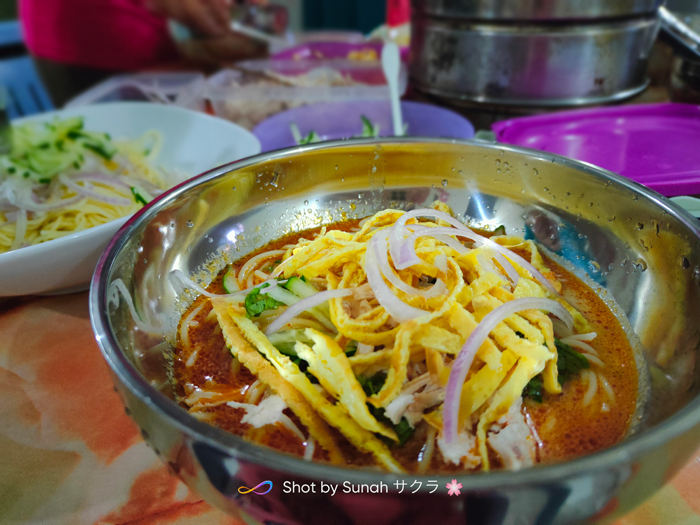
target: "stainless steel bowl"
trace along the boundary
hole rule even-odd
[[[164,194],[133,217],[112,240],[95,271],[90,294],[91,319],[96,336],[127,411],[142,429],[143,437],[176,474],[211,503],[255,523],[315,524],[356,523],[486,523],[559,524],[576,522],[605,514],[620,515],[646,499],[681,468],[700,442],[700,374],[695,363],[700,343],[700,229],[696,220],[665,198],[629,180],[581,162],[509,146],[443,140],[405,139],[326,143],[273,152],[213,170]],[[250,443],[195,419],[174,401],[168,387],[168,344],[187,298],[178,297],[166,276],[176,268],[207,282],[224,264],[284,233],[352,217],[362,217],[387,207],[423,206],[438,198],[448,203],[459,216],[478,226],[506,224],[508,232],[533,236],[605,287],[624,312],[643,347],[651,379],[651,397],[635,433],[611,449],[567,462],[518,471],[439,476],[404,476],[311,463]],[[344,484],[387,484],[388,494],[340,494]],[[239,494],[239,486],[253,487],[267,479],[274,487],[267,495]],[[316,483],[316,494],[286,493],[284,483]],[[462,495],[449,498],[445,486],[453,477],[463,484]],[[117,286],[118,279],[135,303],[137,324]],[[321,482],[341,485],[335,496],[319,492]]]
[[[413,0],[413,9],[418,12],[435,16],[469,19],[522,21],[526,20],[535,21],[576,20],[581,21],[634,16],[634,15],[654,13],[664,0],[559,0],[555,1],[543,0]]]
[[[658,21],[655,15],[582,23],[553,24],[549,23],[496,23],[490,20],[474,20],[436,17],[414,12],[412,23],[410,77],[413,85],[421,91],[438,96],[453,104],[486,104],[500,106],[551,107],[575,106],[611,102],[628,98],[642,91],[648,84],[646,72],[650,52],[658,30]]]

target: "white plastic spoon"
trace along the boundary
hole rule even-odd
[[[383,47],[382,52],[381,59],[383,71],[389,88],[393,122],[394,132],[394,136],[403,136],[404,132],[398,85],[400,69],[400,58],[398,46],[392,42],[386,42]]]

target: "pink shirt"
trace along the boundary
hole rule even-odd
[[[165,20],[150,13],[143,5],[143,0],[19,0],[19,8],[27,47],[36,56],[67,64],[114,70],[136,70],[174,60],[178,55],[168,32]]]

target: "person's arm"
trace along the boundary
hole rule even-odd
[[[176,20],[203,36],[209,36],[213,37],[225,35],[229,30],[231,0],[146,0],[145,4],[148,9],[162,16]]]

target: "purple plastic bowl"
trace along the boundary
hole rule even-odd
[[[379,126],[379,136],[393,136],[393,128],[391,110],[389,101],[373,100],[330,103],[323,103],[299,107],[280,113],[261,122],[252,132],[260,140],[263,152],[290,147],[296,145],[289,126],[295,122],[303,137],[313,130],[324,140],[349,138],[360,134],[362,130],[361,115],[365,116],[374,124]],[[426,104],[402,101],[401,104],[404,122],[407,126],[407,135],[412,136],[468,139],[474,137],[474,127],[467,119],[449,110]]]
[[[571,111],[509,120],[495,123],[492,127],[498,141],[558,154],[590,163],[620,174],[649,187],[666,196],[700,194],[700,107],[692,105],[665,103],[601,108]]]

